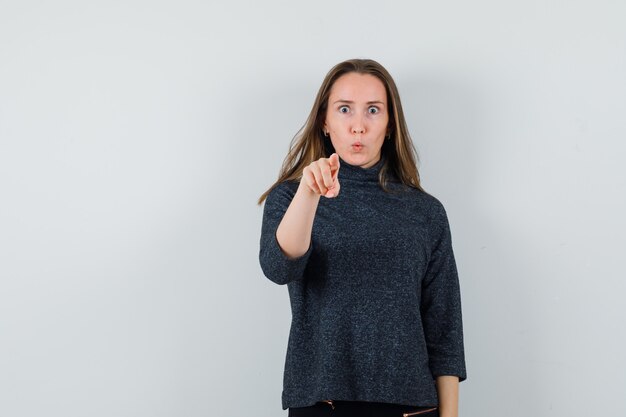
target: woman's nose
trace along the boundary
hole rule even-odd
[[[365,131],[365,126],[364,119],[363,115],[357,113],[351,119],[351,130],[353,134],[363,134]]]
[[[356,134],[361,133],[361,134],[364,133],[364,128],[362,124],[355,124],[352,128],[352,133]]]

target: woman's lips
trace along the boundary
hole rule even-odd
[[[361,143],[357,142],[355,143],[353,143],[351,147],[352,147],[353,150],[360,150],[364,147],[363,146]]]

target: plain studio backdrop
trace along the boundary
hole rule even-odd
[[[348,58],[373,58],[388,68],[398,85],[415,146],[424,188],[442,201],[448,213],[461,285],[468,379],[460,385],[460,416],[626,416],[626,387],[624,275],[626,177],[623,162],[626,155],[626,4],[621,1],[413,1],[219,2],[203,1],[1,2],[0,23],[0,415],[8,417],[287,416],[281,407],[282,376],[291,317],[287,289],[264,278],[258,260],[262,208],[255,201],[275,180],[291,139],[306,119],[323,76],[335,64]]]

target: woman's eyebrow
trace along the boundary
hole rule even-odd
[[[340,100],[336,100],[333,104],[342,103],[354,104],[354,101],[341,99]],[[369,101],[365,104],[383,104],[384,106],[384,102],[380,100],[372,100],[374,101]]]

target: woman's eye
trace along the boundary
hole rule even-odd
[[[379,109],[377,107],[371,106],[373,107],[369,107],[368,112],[371,114],[375,114],[379,112]]]
[[[339,107],[339,112],[344,113],[350,112],[349,111],[349,107],[347,106],[343,106]]]

